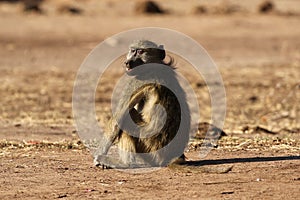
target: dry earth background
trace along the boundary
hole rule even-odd
[[[96,0],[73,0],[16,1],[0,0],[0,81],[1,104],[0,115],[0,199],[202,199],[298,199],[300,194],[300,80],[300,0],[275,0],[260,12],[261,0],[230,0],[226,1],[190,0],[186,1],[174,0],[158,2],[165,14],[145,14],[140,1]],[[149,173],[134,174],[111,170],[104,170],[93,167],[90,154],[79,141],[74,124],[72,113],[72,91],[77,71],[83,60],[96,45],[111,35],[134,28],[152,26],[174,29],[195,39],[207,50],[217,64],[222,75],[227,95],[227,112],[224,130],[228,135],[221,138],[218,147],[214,149],[193,168],[185,169],[166,168]],[[110,116],[110,96],[115,82],[122,73],[122,57],[114,62],[97,89],[96,102],[97,115],[100,122],[106,122]],[[176,56],[178,69],[188,78],[199,99],[202,115],[199,121],[210,122],[210,98],[204,81],[195,75],[184,60]],[[186,153],[189,159],[196,159],[202,139],[193,139]],[[233,167],[229,172],[220,173],[214,168]]]

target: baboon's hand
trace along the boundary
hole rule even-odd
[[[154,167],[148,163],[134,163],[126,164],[121,161],[121,160],[111,157],[110,157],[106,155],[99,155],[94,158],[94,165],[97,167],[102,167],[102,169],[127,169],[145,168],[149,168]]]
[[[110,157],[106,155],[99,155],[94,158],[94,165],[98,167],[102,167],[104,169],[110,169],[114,168],[123,169],[130,168],[130,166],[126,164],[125,164],[119,160],[112,157]]]

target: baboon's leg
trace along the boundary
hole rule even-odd
[[[147,160],[140,158],[136,158],[138,157],[137,152],[138,136],[137,134],[136,138],[123,131],[119,128],[118,124],[116,124],[113,131],[109,134],[106,135],[106,141],[104,141],[103,150],[97,155],[95,157],[94,163],[98,166],[104,166],[107,168],[118,168],[141,167],[151,167],[150,163],[152,160],[152,156],[148,156]],[[117,119],[120,123],[120,127],[124,127],[122,125],[126,125],[130,119],[138,126],[142,126],[146,124],[143,117],[149,116],[147,117],[150,118],[149,114],[142,113],[143,115],[135,109],[135,105],[139,105],[143,98],[150,96],[155,100],[150,101],[153,105],[155,102],[157,97],[155,93],[155,89],[152,85],[148,85],[135,93],[131,98],[127,108],[123,108],[117,115]],[[118,137],[118,142],[119,153],[120,159],[115,159],[110,157],[106,155],[112,145]],[[139,150],[139,153],[146,153],[146,152]],[[153,106],[147,105],[152,108]]]
[[[103,154],[97,155],[95,157],[94,161],[94,165],[100,167],[102,166],[103,170],[105,168],[117,168],[121,169],[126,168],[130,168],[130,162],[126,161],[129,160],[129,156],[126,156],[126,150],[134,147],[132,143],[132,142],[127,134],[122,133],[122,130],[118,129],[116,124],[115,129],[111,136],[111,141],[107,142]],[[110,142],[114,140],[119,136],[120,138],[118,144],[121,146],[118,148],[124,148],[125,150],[123,154],[121,155],[120,153],[120,159],[115,158],[111,156],[106,155],[110,147],[112,146],[113,142]]]
[[[136,143],[137,143],[136,139],[129,135],[125,132],[123,132],[120,137],[119,140],[118,145],[119,151],[119,155],[124,164],[129,164],[136,163]]]

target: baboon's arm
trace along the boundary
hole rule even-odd
[[[106,156],[110,148],[119,137],[123,131],[120,127],[125,127],[130,119],[138,126],[142,126],[146,124],[144,117],[149,118],[147,114],[147,117],[143,112],[143,108],[137,110],[135,107],[140,107],[146,99],[146,101],[150,98],[156,97],[155,92],[157,92],[155,87],[152,85],[146,85],[146,86],[135,92],[131,97],[128,103],[125,103],[125,106],[121,108],[121,110],[114,117],[113,125],[113,129],[110,133],[106,135],[106,141],[104,142],[102,154],[96,156],[93,163],[97,166],[101,166],[104,168],[126,168],[147,167],[151,166],[144,163],[131,163],[130,165],[126,164],[119,160],[110,156]]]
[[[144,92],[139,92],[132,96],[132,97],[129,102],[127,108],[125,105],[117,116],[118,119],[120,124],[116,121],[113,122],[113,130],[108,134],[106,134],[102,152],[102,155],[106,155],[111,147],[117,139],[122,133],[124,131],[119,127],[123,127],[122,123],[126,123],[127,120],[128,122],[128,117],[129,117],[137,124],[141,126],[143,122],[142,115],[133,107],[137,104],[142,100],[145,96]]]

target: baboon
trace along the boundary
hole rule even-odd
[[[131,43],[124,65],[126,69],[126,75],[131,78],[124,84],[122,96],[118,95],[119,101],[111,122],[112,131],[104,134],[106,139],[102,142],[99,152],[95,156],[95,165],[110,168],[129,168],[159,166],[165,166],[171,163],[181,164],[185,162],[184,149],[189,140],[190,120],[190,113],[186,98],[184,91],[180,85],[175,72],[174,64],[174,60],[171,56],[169,62],[165,62],[166,53],[163,46],[148,40],[139,40]],[[113,144],[118,144],[120,159],[115,159],[106,155]]]

